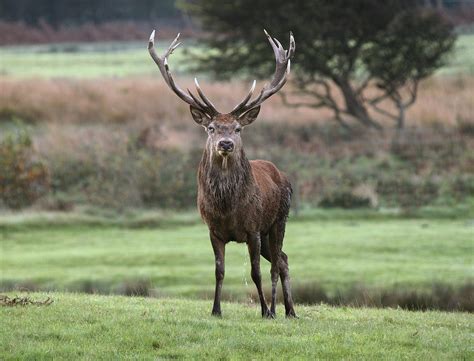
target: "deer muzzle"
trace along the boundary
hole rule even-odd
[[[234,143],[233,141],[228,139],[224,139],[224,140],[219,141],[217,148],[218,151],[220,155],[225,156],[233,152],[234,148]]]

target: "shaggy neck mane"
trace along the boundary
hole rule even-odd
[[[206,147],[203,153],[199,169],[199,184],[203,191],[206,195],[206,199],[210,202],[215,210],[221,213],[227,213],[231,211],[236,203],[244,200],[249,193],[249,189],[253,186],[253,178],[250,164],[243,150],[238,154],[234,154],[225,161],[222,157],[213,153]]]

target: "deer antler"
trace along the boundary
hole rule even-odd
[[[166,83],[175,94],[188,104],[202,111],[206,114],[211,117],[219,113],[211,102],[207,98],[202,91],[196,78],[195,79],[195,83],[197,91],[201,99],[192,94],[190,90],[187,88],[188,95],[175,83],[168,66],[168,58],[181,43],[178,42],[180,34],[177,35],[162,57],[159,57],[156,53],[154,47],[155,30],[154,29],[150,36],[148,47],[149,53],[157,65]]]
[[[264,86],[257,98],[251,101],[250,100],[255,89],[256,80],[255,79],[250,90],[246,97],[231,111],[231,114],[239,116],[253,108],[254,108],[260,105],[267,99],[280,90],[287,81],[287,76],[290,71],[290,60],[293,56],[295,51],[295,41],[292,32],[290,32],[289,50],[285,50],[277,39],[272,37],[264,30],[265,34],[267,37],[274,52],[276,63],[275,70],[272,81]]]

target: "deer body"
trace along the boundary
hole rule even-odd
[[[163,57],[158,57],[154,51],[153,43],[154,35],[153,31],[149,45],[150,54],[157,64],[166,82],[179,97],[190,105],[191,114],[195,122],[204,127],[208,135],[207,141],[198,170],[198,206],[201,216],[209,228],[210,238],[215,257],[216,287],[212,315],[221,316],[221,293],[225,270],[225,245],[232,241],[247,244],[251,262],[251,275],[258,291],[263,317],[275,317],[277,281],[281,277],[286,314],[289,317],[296,317],[291,294],[288,264],[288,258],[282,249],[292,190],[290,183],[285,174],[281,172],[270,162],[262,160],[249,161],[245,154],[240,134],[243,128],[251,124],[257,118],[261,103],[280,89],[284,84],[289,71],[290,59],[294,51],[294,40],[290,34],[290,49],[286,52],[277,40],[272,38],[265,32],[275,53],[276,61],[276,69],[272,82],[264,88],[256,99],[251,100],[255,85],[255,81],[247,97],[228,114],[220,114],[205,96],[196,80],[196,85],[200,100],[188,90],[187,94],[176,85],[168,68],[167,58],[179,44],[177,37]],[[262,289],[260,269],[260,254],[271,263],[272,297],[270,310],[267,305]]]
[[[221,171],[219,176],[215,177],[215,171],[209,168],[204,155],[198,171],[198,207],[203,219],[215,235],[226,241],[232,241],[242,243],[247,243],[249,234],[256,233],[268,234],[272,225],[274,225],[281,210],[287,208],[291,194],[291,186],[285,175],[281,173],[272,163],[260,160],[249,161],[245,158],[241,164],[231,164],[226,171]]]

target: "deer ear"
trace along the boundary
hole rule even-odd
[[[190,107],[190,111],[193,118],[196,123],[200,125],[205,126],[209,125],[211,122],[211,118],[205,113],[201,110],[195,107],[191,106]]]
[[[238,120],[241,125],[244,126],[248,125],[255,121],[258,115],[260,110],[260,106],[253,108],[242,115]]]

